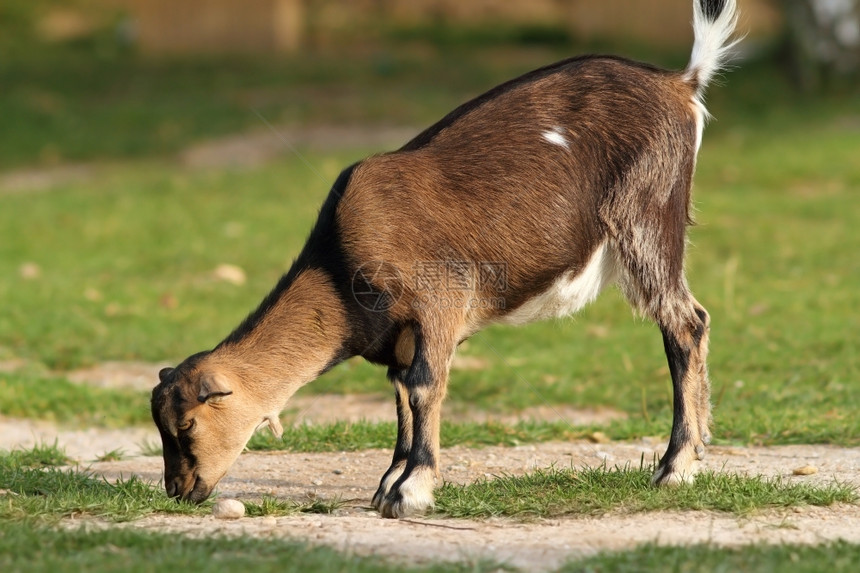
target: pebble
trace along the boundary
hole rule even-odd
[[[30,280],[38,278],[41,274],[41,268],[35,263],[30,262],[26,262],[19,267],[19,273],[21,277],[25,279]]]
[[[803,476],[817,474],[818,470],[815,466],[808,465],[796,468],[791,472],[795,475]]]
[[[243,503],[235,499],[219,499],[213,506],[212,513],[215,518],[220,519],[237,519],[243,517],[245,513],[245,507]]]
[[[244,284],[247,279],[245,271],[238,266],[224,263],[217,266],[213,273],[214,277],[218,280],[240,286]]]

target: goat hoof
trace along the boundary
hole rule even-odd
[[[382,497],[378,509],[382,516],[388,518],[398,518],[423,513],[434,506],[434,498],[433,493],[435,472],[430,468],[422,467],[414,469],[407,478],[393,485],[388,493]]]
[[[693,483],[698,463],[698,459],[690,455],[686,464],[677,458],[670,462],[662,461],[654,473],[651,481],[652,485],[661,487],[665,486],[672,487]]]

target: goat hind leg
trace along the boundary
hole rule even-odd
[[[672,485],[691,481],[698,463],[704,456],[706,443],[709,439],[710,401],[706,362],[708,338],[707,334],[708,322],[707,314],[685,289],[683,297],[676,308],[680,311],[669,320],[664,319],[659,321],[673,386],[673,424],[669,444],[652,479],[656,485]]]

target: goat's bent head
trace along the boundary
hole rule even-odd
[[[257,427],[267,418],[256,411],[242,393],[241,385],[230,379],[229,375],[216,368],[200,364],[201,355],[195,355],[175,368],[164,368],[159,372],[160,384],[153,389],[151,405],[152,415],[161,435],[164,461],[164,481],[167,494],[171,497],[199,503],[205,500],[239,455]],[[268,420],[273,431],[279,434],[280,428],[276,418]]]

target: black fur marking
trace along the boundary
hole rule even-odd
[[[706,17],[710,22],[714,22],[720,15],[724,11],[726,0],[699,0],[702,11]]]
[[[388,367],[386,375],[390,382],[394,382],[398,380],[402,382],[406,377],[408,373],[408,368],[392,367]]]
[[[673,387],[673,423],[672,432],[668,449],[664,458],[672,461],[677,454],[680,447],[689,442],[690,438],[689,430],[684,423],[686,413],[684,408],[683,393],[683,382],[689,368],[690,349],[682,347],[675,336],[665,328],[661,328],[665,350],[672,379]]]
[[[433,373],[427,359],[424,339],[420,325],[416,323],[413,327],[415,339],[415,350],[412,362],[403,381],[404,385],[409,389],[430,385],[434,383]]]
[[[414,469],[422,466],[433,469],[436,467],[436,461],[432,451],[429,446],[414,438],[412,448],[409,454],[409,459],[406,470],[398,483],[402,483]]]

